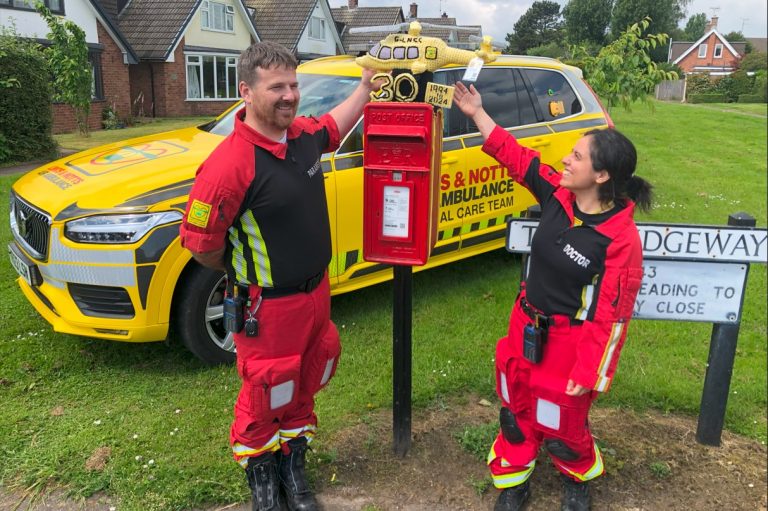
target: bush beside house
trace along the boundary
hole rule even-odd
[[[50,99],[52,94],[47,63],[37,45],[19,38],[17,34],[5,31],[0,34],[0,162],[21,161],[50,158],[55,156],[56,144],[52,137],[53,118]]]

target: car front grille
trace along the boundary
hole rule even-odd
[[[17,241],[34,257],[38,259],[43,260],[47,258],[50,233],[50,217],[46,214],[23,200],[14,193],[11,193],[10,204],[10,221],[13,234]]]
[[[69,283],[68,287],[70,294],[83,315],[93,317],[132,318],[136,313],[128,293],[124,288]]]

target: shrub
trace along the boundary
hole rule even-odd
[[[0,30],[0,162],[29,160],[55,157],[56,144],[51,135],[53,122],[52,117],[50,75],[45,59],[36,44],[19,38],[14,28]]]
[[[527,55],[554,58],[559,58],[568,55],[569,50],[555,42],[551,42],[546,44],[530,48],[526,52]]]
[[[768,69],[768,54],[765,52],[755,51],[744,56],[739,65],[739,69],[746,71],[756,71]]]
[[[727,102],[727,98],[724,94],[714,93],[704,93],[700,94],[687,94],[687,102],[692,103],[723,103]]]
[[[704,74],[696,73],[694,74],[690,74],[686,76],[686,87],[687,95],[695,94],[710,93],[715,91],[715,85],[708,75]]]
[[[755,73],[755,80],[754,87],[752,92],[757,95],[761,97],[764,103],[768,98],[768,72],[765,70],[760,70]]]
[[[723,94],[726,96],[728,102],[736,102],[739,95],[752,93],[754,88],[754,77],[749,75],[744,71],[738,71],[729,75],[721,77],[715,81],[715,92]]]
[[[738,96],[738,103],[762,103],[766,102],[763,96],[756,94],[742,94]]]

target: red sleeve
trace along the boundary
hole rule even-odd
[[[335,151],[340,146],[340,134],[335,120],[328,113],[318,118],[312,117],[297,117],[294,122],[292,129],[295,127],[305,132],[312,134],[323,131],[327,136],[321,139],[321,144],[318,149],[323,153]]]
[[[199,169],[188,199],[184,219],[180,228],[180,235],[182,246],[194,253],[207,253],[223,248],[226,242],[227,231],[234,222],[239,211],[249,184],[253,177],[253,162],[238,162],[232,151],[231,139],[226,139]]]
[[[584,322],[580,330],[576,361],[570,373],[570,379],[584,387],[604,392],[609,388],[615,373],[620,353],[627,335],[627,329],[633,312],[635,300],[639,291],[643,273],[641,244],[635,227],[633,236],[629,236],[622,241],[616,240],[610,245],[605,269],[600,282],[597,299],[597,308],[593,320]]]

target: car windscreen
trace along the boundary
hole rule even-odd
[[[297,75],[301,97],[298,112],[299,116],[319,116],[326,113],[350,96],[359,82],[359,78],[355,77],[298,73]],[[217,121],[205,127],[206,131],[220,135],[225,136],[233,131],[235,114],[240,108],[235,108]]]

